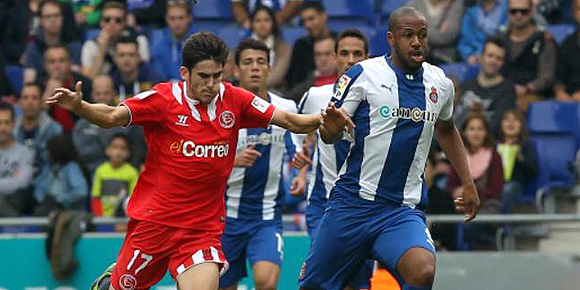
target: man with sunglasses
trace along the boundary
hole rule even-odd
[[[514,83],[518,106],[522,110],[526,110],[528,104],[550,94],[550,89],[554,80],[556,65],[556,47],[551,35],[541,26],[537,25],[533,18],[535,14],[533,7],[532,0],[510,0],[508,9],[509,15],[509,28],[501,35],[507,43],[507,49],[503,74]]]
[[[86,41],[81,52],[81,57],[82,73],[87,77],[92,78],[99,74],[108,74],[113,64],[113,57],[112,59],[115,41],[122,35],[136,37],[139,47],[139,54],[142,60],[148,62],[149,60],[149,46],[147,38],[143,35],[138,35],[135,31],[128,27],[126,22],[127,14],[126,8],[121,2],[111,1],[103,5],[100,23],[101,30],[98,36],[94,39]]]

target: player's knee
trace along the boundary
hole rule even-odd
[[[261,277],[254,280],[256,290],[276,290],[277,288],[277,282],[275,278],[273,277]]]
[[[417,286],[425,287],[432,286],[434,280],[435,272],[435,265],[430,263],[424,263],[417,266],[413,272],[409,273],[406,283]]]

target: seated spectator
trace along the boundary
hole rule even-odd
[[[58,135],[51,138],[47,141],[47,147],[50,158],[50,164],[49,169],[41,172],[35,187],[35,195],[41,202],[35,210],[35,215],[40,216],[46,216],[52,211],[57,209],[74,210],[87,210],[88,194],[88,183],[84,172],[81,165],[78,161],[76,152],[70,135]]]
[[[107,160],[105,152],[106,146],[113,135],[120,133],[125,133],[130,139],[131,162],[135,167],[139,167],[144,161],[146,153],[146,146],[142,128],[139,126],[133,126],[126,128],[102,128],[83,119],[79,119],[75,126],[72,133],[72,137],[80,159],[92,175],[95,171],[96,167]],[[118,98],[113,80],[107,75],[98,75],[93,81],[91,94],[94,102],[110,105],[116,105],[118,102]]]
[[[298,14],[303,1],[301,0],[286,0],[264,1],[235,0],[231,0],[231,7],[234,18],[239,25],[246,28],[251,28],[251,21],[249,15],[255,13],[257,7],[261,5],[268,6],[271,10],[275,12],[275,21],[278,23],[283,24],[288,22]]]
[[[19,105],[22,113],[16,122],[15,130],[14,131],[16,140],[30,149],[34,157],[34,172],[36,176],[44,169],[49,167],[49,159],[48,152],[46,148],[46,142],[52,137],[62,133],[62,126],[52,119],[45,111],[40,87],[35,84],[27,84],[23,87],[19,101]]]
[[[298,38],[294,44],[289,68],[285,78],[287,83],[288,89],[293,89],[295,85],[305,80],[311,72],[315,70],[314,55],[314,40],[323,38],[330,35],[336,39],[336,33],[331,31],[327,24],[328,17],[321,2],[315,1],[307,1],[302,4],[300,15],[303,25],[308,29],[308,35]],[[303,97],[300,94],[297,98]]]
[[[556,65],[556,47],[551,35],[540,26],[536,25],[533,19],[534,12],[531,0],[509,0],[509,27],[507,31],[501,33],[501,35],[508,44],[505,64],[503,68],[503,75],[513,82],[517,98],[517,102],[519,109],[525,112],[529,103],[551,94],[551,87],[554,80]]]
[[[40,24],[36,39],[28,44],[24,53],[24,83],[33,82],[37,79],[38,75],[44,68],[43,59],[47,47],[60,44],[65,44],[68,49],[70,57],[72,61],[72,68],[75,72],[80,70],[80,55],[81,43],[76,38],[76,31],[64,29],[64,21],[62,4],[55,0],[46,0],[41,2],[39,6]]]
[[[41,75],[39,79],[39,84],[44,87],[43,99],[45,100],[54,94],[56,88],[63,87],[72,90],[77,90],[76,86],[78,82],[82,82],[81,89],[84,100],[91,101],[90,95],[91,81],[82,75],[72,70],[71,61],[66,45],[55,45],[47,48],[45,52],[45,67],[46,75]],[[70,133],[75,123],[79,119],[76,115],[56,104],[49,106],[49,113],[51,117],[61,124],[65,133]]]
[[[15,122],[14,108],[9,104],[0,100],[0,217],[13,217],[23,215],[30,208],[34,200],[29,190],[32,181],[33,173],[33,154],[24,146],[15,141],[13,137],[14,122]]]
[[[163,77],[146,62],[141,61],[139,54],[139,45],[135,38],[129,37],[120,37],[115,45],[114,56],[114,60],[115,66],[109,74],[112,78],[114,82],[120,97],[119,101],[122,101],[150,88],[157,83],[163,80]]]
[[[114,45],[120,36],[131,36],[136,37],[139,47],[139,55],[143,61],[149,62],[149,46],[147,38],[143,35],[139,35],[131,28],[127,27],[126,19],[127,15],[125,5],[115,1],[109,1],[103,5],[100,22],[101,31],[98,36],[94,39],[89,40],[84,43],[81,53],[81,59],[82,71],[84,75],[90,78],[94,77],[99,74],[103,74],[109,73],[113,64]]]
[[[538,157],[534,146],[527,138],[526,122],[525,117],[522,113],[516,110],[507,110],[503,115],[501,122],[501,133],[497,150],[501,157],[504,171],[504,188],[502,196],[503,204],[506,210],[510,213],[517,198],[523,194],[526,184],[538,174]]]
[[[412,0],[408,5],[415,7],[418,11],[422,12],[426,19],[428,31],[429,53],[426,60],[435,64],[456,62],[457,58],[457,41],[461,27],[461,20],[464,8],[462,0]]]
[[[482,53],[486,39],[497,34],[501,25],[507,24],[508,16],[507,10],[508,0],[479,0],[475,5],[466,11],[462,18],[460,35],[458,41],[458,51],[462,60],[468,63],[473,64],[477,63]]]
[[[315,70],[309,73],[306,79],[299,83],[295,84],[288,94],[290,98],[298,102],[307,90],[312,87],[321,86],[329,84],[334,84],[338,78],[337,65],[335,49],[335,39],[331,36],[327,36],[315,40],[314,45],[314,50]]]
[[[283,82],[289,67],[292,50],[289,44],[282,39],[279,26],[275,19],[273,11],[266,6],[257,6],[251,18],[251,28],[252,30],[251,37],[257,40],[264,42],[270,50],[270,62],[272,67],[267,83],[269,87],[279,87]]]
[[[500,157],[496,150],[495,142],[488,128],[485,116],[475,113],[468,116],[462,128],[462,135],[464,140],[468,162],[470,175],[474,181],[481,201],[480,214],[498,214],[502,212],[501,196],[503,189],[503,169]],[[472,224],[466,227],[466,239],[471,249],[478,250],[486,250],[495,249],[495,226],[484,224]],[[456,171],[452,168],[450,172],[448,183],[448,190],[451,192],[454,199],[461,196],[462,188],[460,179]]]
[[[125,203],[135,187],[139,173],[128,161],[130,154],[130,142],[127,136],[121,133],[117,133],[110,140],[106,150],[108,161],[98,166],[94,175],[91,196],[91,203],[92,211],[96,216],[113,217],[113,216],[120,217],[125,216]]]
[[[165,18],[167,26],[163,33],[163,39],[153,44],[152,53],[152,58],[151,63],[154,69],[158,71],[162,75],[165,80],[182,80],[179,71],[182,61],[182,51],[183,45],[188,36],[194,32],[192,12],[189,2],[183,1],[169,1],[167,4]]]
[[[558,49],[558,63],[556,79],[556,83],[554,87],[554,94],[557,100],[564,101],[573,101],[580,102],[580,61],[570,61],[580,59],[580,0],[575,0],[573,3],[573,14],[577,24],[577,28],[576,32],[568,36],[563,43]]]
[[[485,114],[490,125],[490,129],[494,136],[498,136],[499,132],[501,116],[505,110],[511,109],[516,107],[516,97],[513,83],[505,78],[500,74],[506,55],[506,45],[502,38],[492,37],[485,42],[483,53],[481,57],[481,67],[480,71],[475,79],[465,81],[461,85],[462,94],[456,109],[455,118],[457,123],[461,126],[466,116],[472,112],[480,112]]]

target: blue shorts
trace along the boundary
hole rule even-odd
[[[357,272],[365,263],[369,259],[377,260],[388,268],[401,282],[401,278],[396,271],[396,266],[399,259],[408,249],[416,247],[424,248],[435,254],[435,249],[425,222],[425,214],[420,210],[411,208],[406,206],[378,204],[370,201],[341,198],[333,198],[329,203],[316,234],[308,256],[302,268],[299,281],[301,287],[317,289],[343,289],[355,276]]]
[[[225,274],[220,278],[220,288],[232,286],[247,276],[246,263],[247,258],[251,266],[260,261],[269,261],[281,267],[283,254],[283,242],[282,237],[283,229],[281,221],[246,220],[227,218],[225,230],[222,236],[222,249],[225,256],[229,263],[229,268]]]
[[[305,212],[305,216],[308,236],[312,242],[312,240],[323,216],[326,206],[326,201],[323,205],[321,202],[312,202],[308,204]]]

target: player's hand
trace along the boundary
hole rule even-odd
[[[255,144],[253,144],[248,147],[237,153],[235,158],[234,165],[236,167],[251,167],[255,163],[256,159],[262,156],[260,152],[256,150],[255,149]]]
[[[294,196],[298,197],[303,195],[305,191],[306,186],[306,182],[305,178],[297,176],[292,180],[289,193],[293,196]]]
[[[297,169],[302,169],[303,167],[311,165],[312,163],[311,158],[310,160],[309,146],[307,142],[304,142],[303,145],[302,151],[295,154],[293,159],[292,162],[292,166]]]
[[[323,126],[327,131],[334,132],[338,132],[346,130],[351,134],[355,126],[350,118],[345,111],[336,108],[333,103],[329,103],[326,109],[323,113]]]
[[[72,91],[66,88],[62,87],[55,89],[55,94],[47,99],[46,102],[48,104],[57,104],[64,108],[68,110],[73,111],[81,104],[82,98],[82,93],[81,88],[83,82],[79,81],[75,85],[76,91]]]
[[[454,201],[456,211],[464,213],[464,221],[467,222],[473,220],[476,216],[480,206],[480,202],[477,191],[476,186],[472,183],[469,185],[463,186],[461,190],[461,196],[455,198]]]

